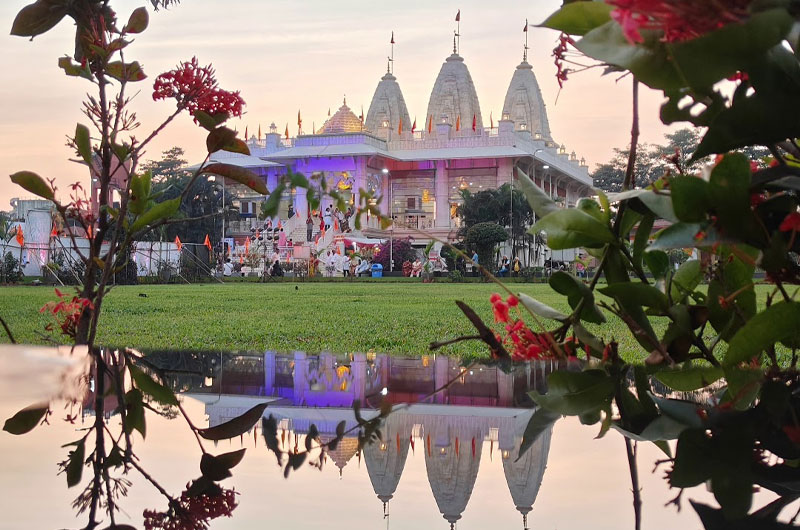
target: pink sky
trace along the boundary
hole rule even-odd
[[[349,106],[359,113],[362,104],[366,113],[375,87],[386,67],[390,33],[395,32],[395,70],[412,118],[423,123],[430,91],[443,60],[451,53],[455,11],[461,9],[461,52],[475,82],[486,126],[490,113],[498,119],[510,78],[522,55],[524,19],[537,24],[558,7],[559,0],[528,2],[500,0],[494,2],[406,0],[402,2],[254,0],[219,1],[185,0],[180,6],[151,15],[150,28],[129,48],[126,58],[140,60],[149,78],[137,86],[141,91],[132,104],[142,124],[136,135],[142,139],[174,108],[169,102],[152,102],[152,81],[158,74],[195,55],[202,64],[213,63],[222,88],[239,90],[247,103],[244,118],[230,122],[233,127],[265,132],[273,120],[282,133],[288,122],[291,136],[296,134],[297,111],[301,110],[305,129],[323,124],[329,108],[335,112],[346,94]],[[57,57],[71,53],[74,27],[69,19],[33,41],[7,35],[16,12],[31,0],[8,0],[0,5],[0,20],[5,21],[5,35],[0,37],[4,54],[4,81],[0,86],[2,121],[0,125],[0,176],[24,169],[57,179],[58,186],[88,178],[83,167],[66,160],[73,155],[64,143],[78,122],[89,123],[80,112],[80,100],[91,87],[86,81],[65,77],[56,65]],[[625,146],[630,137],[630,78],[602,77],[599,68],[573,76],[559,95],[551,55],[558,34],[553,30],[529,29],[529,57],[544,95],[554,139],[587,160],[591,169],[612,157],[612,148]],[[159,158],[162,151],[176,145],[185,148],[190,162],[198,162],[204,154],[204,133],[184,115],[153,143],[145,158]],[[641,106],[643,142],[661,142],[668,129],[658,121],[659,93],[644,89]],[[0,210],[7,210],[10,198],[27,195],[7,180],[0,187]],[[117,0],[112,4],[124,21],[133,9],[150,1]]]

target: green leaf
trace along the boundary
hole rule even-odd
[[[751,14],[743,23],[728,24],[719,29],[695,39],[667,45],[677,68],[684,77],[688,86],[697,89],[706,88],[738,71],[745,70],[755,61],[760,60],[764,53],[782,42],[791,28],[794,21],[792,16],[784,8],[777,8]]]
[[[80,483],[81,480],[85,457],[85,439],[82,439],[77,443],[76,448],[69,453],[68,463],[65,470],[68,487],[72,487]]]
[[[689,222],[699,222],[705,220],[710,203],[709,184],[703,180],[697,177],[685,175],[679,175],[670,180],[670,188],[672,200],[672,205],[676,216],[680,221]]]
[[[217,456],[212,455],[209,453],[204,453],[201,458],[200,469],[203,477],[212,481],[219,481],[232,476],[229,466]],[[241,453],[240,460],[243,453],[244,449],[237,451]]]
[[[35,173],[28,171],[22,171],[14,173],[10,177],[12,182],[20,186],[29,192],[35,195],[54,202],[54,194],[53,189],[49,186],[44,179]]]
[[[663,193],[657,193],[649,189],[647,192],[642,194],[637,197],[649,210],[659,217],[671,222],[677,222],[678,220],[673,211],[672,197]]]
[[[66,6],[53,1],[43,0],[37,0],[35,3],[27,5],[19,11],[12,25],[11,35],[26,37],[34,37],[44,33],[56,26],[67,13]]]
[[[77,124],[74,140],[78,151],[80,155],[86,163],[87,165],[91,166],[92,162],[92,158],[90,137],[88,128],[81,124]]]
[[[657,250],[648,250],[648,251],[644,253],[643,258],[648,269],[656,280],[660,280],[665,278],[670,266],[668,255],[665,252]]]
[[[13,416],[5,421],[3,430],[15,435],[21,435],[27,433],[37,426],[45,415],[49,408],[48,403],[31,405],[19,411]]]
[[[270,194],[267,188],[263,178],[252,171],[245,168],[223,163],[213,163],[204,167],[202,173],[217,175],[237,182],[246,186],[254,191],[263,195]]]
[[[143,393],[150,396],[158,402],[167,405],[178,405],[178,401],[173,391],[131,363],[129,363],[128,368],[134,383]]]
[[[181,197],[177,197],[172,199],[156,204],[137,218],[130,227],[130,232],[135,233],[152,225],[162,220],[172,218],[180,207],[181,201]]]
[[[786,340],[797,340],[800,336],[800,329],[797,325],[800,321],[800,303],[794,302],[778,302],[752,317],[732,338],[725,356],[724,363],[727,366],[735,365],[742,362],[747,362],[778,342]]]
[[[285,189],[285,184],[281,183],[275,188],[264,203],[263,202],[261,208],[262,214],[266,217],[271,217],[277,214],[283,192]]]
[[[573,372],[559,371],[551,373],[548,379],[548,389],[547,394],[543,395],[534,390],[529,394],[536,403],[543,407],[560,414],[569,415],[579,415],[604,407],[610,403],[614,390],[614,380],[601,370],[588,370],[581,372]]]
[[[549,306],[523,293],[519,293],[518,297],[521,303],[528,309],[535,314],[542,317],[562,321],[566,320],[568,316]]]
[[[139,431],[144,439],[146,436],[146,425],[143,402],[143,397],[142,392],[135,388],[130,390],[125,394],[126,420],[124,427],[126,433],[131,434],[134,429]]]
[[[531,417],[524,431],[519,451],[516,460],[519,460],[530,447],[545,433],[549,431],[557,420],[561,418],[561,415],[544,408],[538,408]]]
[[[680,435],[678,441],[675,460],[673,469],[669,476],[669,482],[672,487],[685,488],[696,486],[711,478],[713,470],[713,443],[703,429],[686,429]]]
[[[550,277],[549,284],[553,289],[561,294],[566,295],[571,308],[575,310],[578,306],[583,301],[581,312],[578,316],[582,320],[593,323],[598,324],[604,323],[606,320],[603,314],[595,304],[594,295],[591,290],[584,282],[568,273],[562,271],[558,271]]]
[[[266,402],[255,406],[250,409],[243,414],[226,422],[216,426],[203,429],[198,429],[197,433],[202,437],[209,440],[220,440],[233,438],[241,435],[250,430],[262,417],[264,412],[268,405]]]
[[[648,247],[648,251],[657,250],[663,250],[698,247],[708,247],[712,246],[716,243],[722,243],[723,241],[720,235],[711,225],[696,223],[686,223],[680,222],[671,225],[657,234],[654,242]]]
[[[655,287],[639,282],[625,282],[621,283],[614,283],[598,290],[603,294],[616,299],[626,299],[626,302],[631,303],[635,302],[643,306],[654,308],[662,312],[666,312],[670,306],[669,301],[665,294]]]
[[[290,175],[290,180],[292,188],[299,188],[308,189],[310,186],[308,179],[302,173],[292,172]]]
[[[610,13],[614,6],[600,2],[573,2],[566,4],[560,9],[551,15],[543,22],[538,26],[557,30],[572,35],[584,35],[590,31],[610,21]]]
[[[729,384],[721,400],[723,403],[732,403],[735,409],[744,411],[750,408],[752,404],[758,396],[765,378],[763,369],[758,368],[754,369],[748,368],[741,368],[737,366],[724,366],[725,381]]]
[[[554,250],[567,249],[581,247],[590,247],[597,248],[614,241],[614,236],[609,227],[588,214],[576,209],[563,209],[549,214],[542,218],[530,229],[529,233],[535,234],[542,231],[546,232],[548,247]]]
[[[723,371],[721,367],[706,365],[700,366],[687,363],[679,369],[663,369],[655,373],[655,378],[672,389],[679,391],[692,391],[703,388],[713,383],[723,377]]]
[[[149,21],[149,16],[145,7],[139,7],[133,11],[129,18],[128,22],[123,29],[123,32],[135,34],[143,32],[147,28]]]
[[[89,68],[88,63],[85,67],[73,62],[69,56],[65,56],[58,59],[58,66],[65,71],[66,75],[74,77],[81,77],[88,80],[92,80],[93,76]]]
[[[682,264],[673,276],[670,285],[670,295],[673,303],[681,303],[695,290],[702,280],[702,270],[700,260],[688,260]]]
[[[620,25],[614,21],[610,21],[592,30],[576,43],[576,48],[588,56],[598,60],[633,72],[636,78],[652,88],[669,89],[676,89],[683,86],[683,80],[660,42],[661,34],[653,31],[641,31],[644,41],[643,45],[632,45],[626,38]]]
[[[229,114],[224,112],[212,116],[202,111],[198,110],[194,112],[193,116],[201,126],[210,132],[229,119]]]
[[[655,219],[653,215],[648,215],[643,217],[637,228],[633,246],[632,259],[636,267],[641,268],[645,249],[646,249],[652,230]]]
[[[657,404],[661,413],[688,427],[697,428],[703,427],[703,423],[698,414],[703,407],[693,402],[675,399],[664,398],[650,394],[651,399]]]
[[[527,174],[520,170],[517,171],[518,178],[518,182],[529,204],[536,215],[541,218],[560,210],[557,204],[540,188],[533,181]]]
[[[109,76],[119,81],[136,82],[141,81],[147,78],[138,62],[134,61],[129,63],[124,63],[121,61],[114,61],[107,64],[106,72]]]

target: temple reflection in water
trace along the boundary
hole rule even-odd
[[[413,459],[423,455],[428,482],[440,513],[452,528],[461,519],[472,494],[484,452],[492,461],[483,465],[501,465],[514,507],[522,514],[523,527],[528,528],[527,517],[535,502],[546,468],[552,429],[547,429],[520,459],[519,451],[525,428],[535,408],[527,393],[534,389],[544,393],[547,375],[560,367],[554,362],[521,363],[512,367],[480,366],[465,368],[457,360],[443,356],[408,358],[369,354],[356,354],[340,357],[330,354],[311,355],[301,352],[282,354],[269,351],[263,354],[222,355],[218,354],[156,355],[157,363],[168,371],[176,389],[204,402],[211,427],[242,414],[257,403],[270,402],[265,415],[273,414],[279,422],[279,431],[285,444],[300,444],[312,423],[318,427],[323,442],[333,439],[338,422],[345,421],[348,429],[357,425],[352,408],[355,399],[362,403],[362,416],[368,420],[378,414],[379,404],[384,400],[409,406],[396,408],[382,426],[382,441],[366,446],[361,454],[356,437],[346,437],[328,456],[341,475],[352,460],[365,463],[375,495],[383,505],[384,515],[396,491],[410,452]]]

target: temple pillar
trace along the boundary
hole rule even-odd
[[[390,216],[390,202],[393,198],[391,195],[391,174],[382,174],[381,185],[381,191],[383,199],[380,204],[380,210],[382,215],[386,216]]]
[[[365,403],[366,388],[367,380],[367,368],[366,355],[362,353],[355,353],[351,365],[351,369],[353,398],[360,400],[362,404]]]
[[[293,377],[294,389],[294,405],[303,405],[305,402],[305,397],[308,386],[308,360],[305,352],[295,351],[294,356],[295,365]]]
[[[276,395],[275,391],[276,359],[276,354],[272,351],[265,352],[263,357],[264,379],[264,389],[265,395],[269,396]]]
[[[449,194],[448,183],[449,185],[448,171],[444,160],[436,160],[435,179],[435,203],[436,207],[435,218],[435,228],[450,228],[450,223],[449,198]]]
[[[295,188],[295,192],[293,196],[294,200],[294,208],[296,215],[300,216],[304,220],[307,215],[309,211],[307,197],[307,190],[304,188]]]

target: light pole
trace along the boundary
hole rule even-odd
[[[221,181],[222,189],[222,225],[221,244],[222,260],[224,264],[225,258],[225,177],[219,177]],[[208,177],[208,182],[216,182],[217,177],[212,175]]]
[[[392,185],[388,168],[382,168],[382,174],[386,176],[387,180],[387,184],[389,188],[389,205],[391,225],[390,226],[390,243],[389,252],[390,256],[389,265],[389,271],[393,273],[393,231],[394,227],[393,212],[392,189]]]

